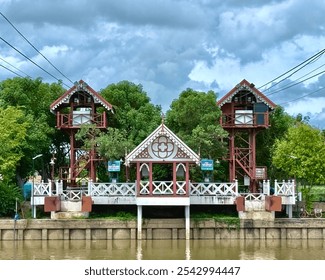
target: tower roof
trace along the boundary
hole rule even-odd
[[[82,91],[86,92],[93,97],[95,104],[99,104],[109,111],[112,110],[112,105],[108,102],[97,92],[86,83],[82,80],[79,80],[81,81],[75,83],[75,85],[68,90],[59,98],[50,105],[50,110],[53,114],[54,113],[62,107],[68,106],[69,105],[69,101],[71,96],[78,91]]]
[[[270,109],[271,110],[275,109],[276,105],[260,91],[256,88],[254,84],[248,82],[248,81],[244,79],[220,99],[217,103],[219,107],[222,107],[224,104],[229,103],[232,101],[232,97],[238,93],[239,92],[244,90],[245,91],[251,92],[256,98],[258,100],[261,102],[265,103]]]

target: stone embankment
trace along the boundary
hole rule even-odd
[[[79,219],[65,220],[61,219],[57,220],[49,219],[22,219],[17,221],[11,220],[0,220],[0,240],[100,240],[137,239],[137,220],[121,221],[105,219]],[[252,220],[248,219],[242,220],[237,225],[218,222],[214,220],[209,220],[191,221],[190,234],[190,239],[325,239],[325,219],[321,218],[292,219],[284,218],[278,218],[273,221],[257,220]],[[143,220],[142,231],[142,239],[147,240],[170,239],[185,239],[185,223],[184,219],[150,219]]]

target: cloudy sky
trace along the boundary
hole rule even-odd
[[[41,77],[46,82],[54,82],[60,78],[67,89],[71,87],[73,82],[82,79],[97,91],[110,84],[126,80],[142,85],[154,104],[161,105],[164,111],[168,110],[172,100],[178,98],[181,91],[190,88],[201,91],[215,90],[219,99],[243,79],[253,83],[274,102],[284,107],[290,115],[302,114],[311,118],[311,123],[325,130],[325,54],[323,54],[325,46],[325,0],[273,0],[125,0],[0,0],[0,81],[18,75],[34,77]],[[40,54],[25,40],[23,36],[38,50]],[[4,68],[12,69],[15,74]],[[59,71],[54,68],[48,61],[52,63]]]

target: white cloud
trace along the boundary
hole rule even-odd
[[[220,97],[231,89],[244,78],[258,86],[270,81],[319,51],[325,44],[324,25],[325,2],[320,0],[306,1],[287,0],[275,1],[217,1],[167,0],[153,1],[149,0],[93,1],[90,6],[87,0],[78,0],[64,1],[64,5],[51,0],[35,1],[30,0],[18,1],[10,1],[0,0],[2,4],[2,11],[17,27],[56,66],[73,81],[83,79],[96,90],[103,88],[112,83],[127,80],[142,84],[152,101],[164,108],[168,108],[174,98],[178,98],[180,92],[188,87],[206,91],[210,89],[217,91]],[[0,18],[2,37],[34,59],[47,69],[52,69],[13,29],[4,19]],[[46,82],[54,82],[53,78],[30,63],[8,46],[0,44],[1,55],[33,77],[43,77]],[[309,92],[322,86],[324,82],[319,76],[304,83],[270,96],[275,103],[285,102],[301,97]],[[294,81],[311,70],[321,66],[325,58],[322,57],[290,78]],[[289,112],[305,113],[306,109],[298,102],[290,103]],[[310,114],[321,116],[321,105],[310,106]],[[0,81],[13,76],[10,72],[0,71]],[[310,100],[321,96],[317,95],[310,96]],[[277,88],[283,86],[282,82]]]
[[[290,114],[294,115],[298,112],[302,114],[303,115],[307,115],[311,114],[312,115],[322,113],[324,107],[325,101],[325,97],[310,98],[309,96],[309,98],[299,99],[301,100],[288,104],[290,105],[286,106],[286,111]]]

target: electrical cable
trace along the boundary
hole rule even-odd
[[[50,61],[27,39],[14,25],[1,11],[0,13],[5,20],[16,30],[21,37],[25,39],[30,46],[46,60],[51,66],[55,69],[72,84],[74,84],[72,80],[70,79],[64,74]]]
[[[42,67],[40,66],[31,59],[16,48],[13,46],[8,42],[0,36],[0,39],[12,48],[17,52],[20,54],[35,65],[36,66],[45,72],[53,78],[59,82],[60,82],[66,86],[68,88],[70,87],[66,84],[62,82],[63,81],[59,79],[49,72]]]
[[[325,87],[321,87],[321,88],[309,93],[304,95],[292,100],[284,102],[277,104],[280,105],[287,104],[298,100],[306,97],[307,96],[311,95],[325,89]]]
[[[22,78],[25,78],[23,76],[16,72],[1,64],[0,63],[0,67],[2,67],[7,70],[18,76]]]
[[[0,61],[1,60],[12,67],[13,68],[22,73],[26,76],[26,77],[31,78],[28,74],[16,67],[7,61],[0,57]]]
[[[303,66],[293,73],[287,77],[278,82],[274,85],[265,90],[264,91],[264,92],[277,84],[278,84],[283,81],[289,77],[290,77],[295,73],[316,60],[325,53],[325,49],[322,49],[322,50],[312,56],[306,60],[302,62],[296,66],[290,69],[284,73],[275,78],[268,82],[257,88],[260,89],[271,83],[272,83],[285,75],[291,72],[295,69],[301,66]]]
[[[269,96],[273,94],[284,90],[292,87],[299,84],[304,82],[310,79],[320,75],[321,74],[325,73],[325,70],[324,70],[320,72],[319,72],[316,74],[300,81],[295,83],[294,84],[290,83],[286,86],[283,87],[268,94],[266,95]]]

